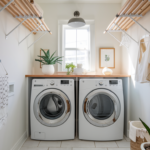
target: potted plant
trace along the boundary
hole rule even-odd
[[[141,144],[141,149],[144,150],[150,150],[150,142],[146,142],[146,143]],[[146,129],[150,136],[150,129],[147,125],[146,123],[145,123],[140,119],[141,122]]]
[[[72,63],[67,63],[66,66],[67,71],[67,75],[71,75],[69,74],[74,72],[74,68],[77,67]]]
[[[42,59],[36,59],[34,60],[42,63],[42,72],[45,74],[50,75],[54,74],[55,70],[54,68],[54,64],[58,64],[57,63],[61,64],[62,62],[62,57],[55,56],[53,55],[57,52],[55,51],[51,56],[50,53],[49,49],[46,53],[42,48],[41,50],[43,51],[44,55],[45,56],[37,56],[41,58]]]

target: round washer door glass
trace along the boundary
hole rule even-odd
[[[39,122],[46,126],[58,126],[64,123],[68,118],[70,114],[70,108],[71,108],[69,99],[68,98],[63,92],[55,89],[49,89],[44,91],[37,96],[34,102],[34,112],[35,116]]]
[[[118,118],[120,114],[121,107],[120,102],[117,96],[112,92],[108,90],[103,89],[100,89],[93,91],[87,95],[87,96],[84,101],[83,106],[84,114],[87,120],[92,124],[96,126],[98,126],[105,127],[110,125],[114,123]]]

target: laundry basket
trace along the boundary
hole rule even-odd
[[[130,131],[129,135],[130,139],[130,149],[133,150],[141,150],[141,144],[150,140],[150,137],[148,133],[143,125],[140,121],[131,121],[130,124]]]

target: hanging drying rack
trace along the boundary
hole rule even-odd
[[[6,73],[7,76],[8,74],[3,64],[2,65],[2,61],[0,59],[0,63],[2,67]]]
[[[138,44],[138,42],[134,39],[126,32],[132,25],[136,23],[138,25],[149,34],[150,34],[150,31],[149,31],[138,22],[138,20],[144,16],[149,10],[150,12],[150,0],[127,0],[126,2],[120,11],[109,25],[105,31],[104,30],[104,34],[107,33],[108,33],[113,37],[120,43],[121,43],[121,41],[115,37],[112,33],[113,32],[119,32],[123,33],[127,36],[132,40]]]
[[[36,34],[38,32],[42,32],[44,33],[39,39],[46,33],[52,34],[52,33],[46,24],[42,16],[40,11],[39,10],[36,6],[34,0],[0,0],[0,5],[3,7],[0,10],[0,12],[5,9],[11,14],[12,14],[13,17],[17,19],[20,23],[8,33],[6,35],[6,39],[8,38],[11,33],[15,30],[22,24],[30,31],[30,33],[18,43],[20,44],[30,35],[33,33],[34,34]],[[34,41],[31,45],[35,44],[35,42]],[[36,42],[38,41],[37,39]]]

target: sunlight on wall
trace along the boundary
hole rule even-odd
[[[136,83],[135,78],[135,71],[136,67],[135,69],[134,66],[130,55],[129,54],[128,61],[129,61],[128,74],[132,75],[131,76],[132,81],[135,88],[135,81]]]

